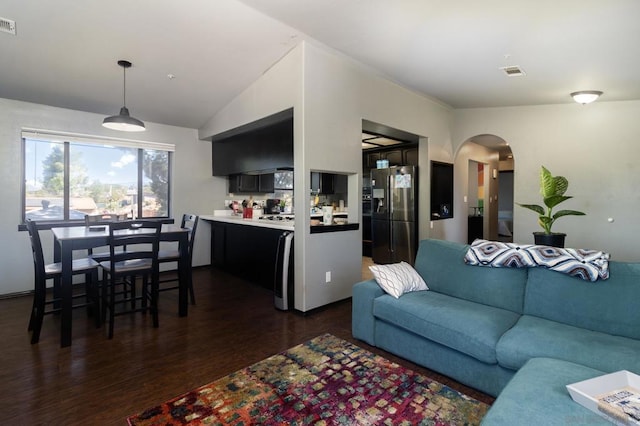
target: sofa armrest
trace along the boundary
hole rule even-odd
[[[355,338],[362,340],[371,345],[375,346],[375,319],[373,313],[373,304],[375,299],[385,293],[380,287],[375,280],[369,280],[355,284],[353,288],[352,309],[352,333]]]

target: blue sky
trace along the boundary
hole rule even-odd
[[[137,163],[136,150],[132,148],[110,147],[103,147],[99,145],[85,145],[73,144],[72,149],[72,167],[74,163],[73,158],[77,155],[81,158],[90,183],[95,180],[109,184],[134,184],[137,180]],[[26,159],[25,178],[29,187],[33,188],[38,186],[42,179],[42,165],[44,160],[50,153],[55,143],[27,140],[26,147]]]

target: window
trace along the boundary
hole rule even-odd
[[[23,131],[24,184],[23,189],[23,221],[29,217],[36,220],[57,221],[80,220],[87,214],[113,213],[125,214],[129,217],[168,217],[170,212],[170,174],[173,145],[123,140],[116,140],[41,132]]]

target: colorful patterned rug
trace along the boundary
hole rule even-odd
[[[486,404],[464,395],[446,386],[329,334],[325,334],[169,401],[128,418],[129,425],[339,425],[478,425],[488,409]]]

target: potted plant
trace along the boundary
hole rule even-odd
[[[557,247],[564,247],[565,233],[555,233],[551,231],[553,225],[558,218],[571,215],[578,216],[585,215],[585,213],[574,210],[559,210],[553,213],[553,209],[559,204],[573,197],[564,195],[568,187],[568,180],[562,176],[552,176],[548,169],[542,166],[540,176],[540,192],[543,198],[543,202],[546,207],[535,204],[517,204],[523,207],[529,209],[539,214],[538,221],[544,232],[533,232],[535,244],[552,246]]]

